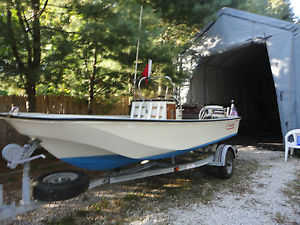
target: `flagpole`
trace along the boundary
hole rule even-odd
[[[133,86],[134,92],[136,87],[137,72],[138,56],[139,52],[140,38],[141,26],[142,20],[143,6],[141,5],[140,13],[139,26],[139,32],[137,44],[137,50],[136,55],[135,66],[134,81],[134,88]]]

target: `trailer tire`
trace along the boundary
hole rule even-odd
[[[46,174],[38,178],[33,187],[33,197],[38,200],[47,202],[56,201],[66,200],[75,197],[84,192],[88,189],[89,185],[89,179],[88,175],[82,172],[78,171],[63,170],[65,171],[59,171]]]
[[[226,153],[225,162],[225,166],[219,167],[219,174],[222,179],[227,179],[231,178],[232,175],[234,170],[234,155],[232,151],[233,150],[228,149]]]

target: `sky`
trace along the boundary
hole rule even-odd
[[[290,0],[292,8],[293,8],[295,16],[299,18],[300,18],[300,0]]]

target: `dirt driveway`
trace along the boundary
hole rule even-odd
[[[152,224],[156,221],[164,222],[159,219],[167,215],[169,224],[172,224],[250,224],[300,224],[300,159],[291,159],[286,162],[283,161],[283,152],[273,151],[264,151],[249,147],[245,148],[240,148],[240,155],[239,160],[253,160],[257,161],[259,165],[259,169],[249,177],[251,181],[246,189],[241,185],[241,192],[237,192],[233,193],[226,188],[217,193],[212,201],[208,204],[194,203],[170,209],[165,213],[158,215],[154,215],[146,222],[149,217],[132,224]]]
[[[216,171],[205,168],[171,174],[111,185],[104,186],[90,190],[84,194],[72,200],[47,204],[32,212],[19,216],[14,221],[6,221],[5,224],[61,224],[65,225],[70,224],[183,224],[300,224],[300,158],[294,158],[284,162],[284,151],[271,151],[253,146],[239,146],[239,157],[236,161],[236,174],[229,180],[222,180],[216,177]]]

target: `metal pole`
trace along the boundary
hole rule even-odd
[[[30,169],[30,162],[25,162],[27,163],[24,163],[23,171],[22,188],[22,201],[24,205],[26,205],[30,204],[31,200],[31,184],[29,175]]]
[[[4,185],[0,184],[0,209],[3,205],[3,186]]]
[[[140,38],[141,26],[142,20],[143,6],[141,5],[140,13],[139,26],[139,32],[138,36],[137,49],[136,55],[135,66],[134,81],[134,88],[133,86],[134,92],[136,87],[137,72],[138,56],[139,52]]]

